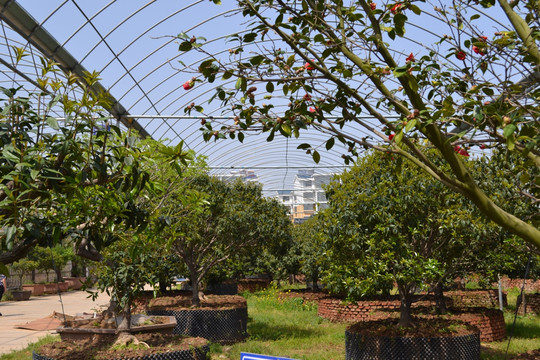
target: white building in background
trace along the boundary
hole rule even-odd
[[[293,190],[286,190],[278,191],[277,198],[285,205],[289,208],[289,213],[293,222],[300,223],[311,217],[319,211],[327,207],[328,203],[323,185],[328,184],[331,180],[334,174],[316,174],[314,170],[299,170],[297,175],[295,175],[293,183]]]
[[[232,182],[238,179],[239,179],[245,182],[259,182],[259,178],[258,177],[253,170],[250,170],[242,169],[240,170],[233,170],[231,171],[227,174],[220,174],[214,175],[218,178],[226,182]]]

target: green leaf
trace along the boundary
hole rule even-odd
[[[405,33],[405,22],[407,21],[407,17],[402,13],[399,13],[394,16],[394,18],[395,32],[398,36],[403,37]]]
[[[247,88],[247,83],[245,78],[241,77],[239,77],[236,82],[235,87],[236,90],[240,90],[245,91],[246,86]]]
[[[3,155],[6,159],[10,161],[17,162],[19,161],[20,157],[18,154],[18,150],[16,149],[11,145],[5,145],[3,151]]]
[[[13,226],[8,226],[5,231],[6,235],[6,246],[8,250],[11,250],[13,246],[13,241],[17,233],[17,227]]]
[[[328,139],[326,143],[326,149],[329,150],[333,147],[335,143],[335,139],[333,137],[329,139]]]
[[[266,86],[266,91],[270,93],[272,93],[274,90],[274,84],[272,82],[268,82]]]
[[[6,277],[10,276],[9,271],[5,264],[1,263],[0,264],[0,274],[2,274],[6,276]]]
[[[32,180],[36,180],[37,176],[38,176],[40,171],[38,170],[32,169],[30,173],[30,175]]]
[[[414,13],[417,15],[421,15],[421,9],[417,6],[413,4],[410,4],[409,7],[413,12]]]
[[[511,137],[513,135],[517,128],[515,125],[516,124],[509,124],[504,127],[503,132],[504,137],[507,138]]]
[[[396,78],[398,78],[407,74],[408,66],[401,66],[394,69],[393,74]]]
[[[286,62],[289,67],[292,67],[295,61],[295,56],[294,54],[288,57],[287,62]]]
[[[525,172],[520,175],[520,182],[523,184],[527,183],[528,181],[529,183],[530,178],[529,174]]]
[[[264,60],[264,56],[260,55],[257,55],[253,57],[248,61],[253,65],[256,66],[256,65],[260,65]]]
[[[288,124],[284,123],[282,124],[281,125],[281,129],[283,133],[287,136],[291,136],[292,132],[292,130],[290,126]]]
[[[55,130],[59,130],[60,128],[56,119],[52,117],[47,117],[46,121],[47,123],[51,128]]]
[[[192,49],[192,43],[189,41],[183,41],[179,46],[179,51],[188,51]]]
[[[401,142],[404,135],[402,131],[401,131],[397,133],[393,140],[394,140],[395,143],[399,145]]]
[[[254,41],[256,39],[257,35],[256,33],[249,33],[243,36],[245,37],[243,38],[244,42],[248,43]]]
[[[408,132],[412,130],[415,126],[417,122],[417,120],[416,119],[412,119],[408,121],[405,127],[405,132]]]
[[[515,146],[515,136],[512,135],[512,136],[507,137],[507,146],[510,151],[514,150]]]
[[[322,34],[318,34],[313,38],[314,42],[316,42],[323,43],[324,41],[324,36]]]
[[[314,162],[318,164],[320,161],[320,156],[319,152],[315,150],[316,151],[313,151],[312,155]]]
[[[480,106],[476,105],[474,108],[473,112],[473,116],[477,121],[481,121],[484,119],[484,115],[483,114],[482,109]]]

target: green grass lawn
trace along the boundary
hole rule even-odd
[[[316,304],[303,304],[301,299],[278,300],[275,288],[255,294],[247,294],[249,319],[248,324],[248,331],[250,336],[247,341],[229,346],[220,346],[214,344],[211,348],[211,356],[213,360],[240,360],[240,352],[246,352],[293,358],[304,360],[341,360],[345,358],[344,341],[344,334],[346,325],[332,323],[317,317]],[[508,352],[509,356],[530,350],[540,348],[540,316],[533,316],[518,316]],[[509,339],[499,342],[483,344],[482,359],[504,359]],[[0,360],[8,360],[31,359],[32,350],[35,344],[24,350],[1,356]],[[514,318],[514,309],[510,306],[505,313],[508,335]],[[509,292],[509,304],[515,304],[515,294]],[[40,341],[40,343],[51,341],[55,338],[50,336]]]

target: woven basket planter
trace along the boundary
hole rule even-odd
[[[480,360],[480,339],[478,330],[471,330],[470,334],[458,336],[418,337],[395,337],[361,334],[351,330],[351,326],[345,332],[346,360],[406,360],[427,359],[450,360]]]
[[[172,333],[177,334],[194,337],[200,337],[222,344],[231,344],[243,341],[247,338],[247,307],[242,308],[222,309],[205,308],[187,309],[165,310],[150,310],[146,313],[150,315],[158,315],[173,316],[177,319],[177,324]]]

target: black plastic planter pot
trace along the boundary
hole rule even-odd
[[[247,336],[247,307],[242,308],[222,309],[214,309],[210,308],[173,310],[153,310],[146,312],[150,315],[157,315],[176,316],[177,324],[172,333],[177,334],[194,337],[201,337],[210,341],[222,344],[231,344],[243,341]]]
[[[207,284],[207,291],[212,294],[219,295],[237,295],[238,293],[238,284],[235,282],[223,282],[219,283]]]
[[[346,360],[422,360],[426,359],[451,360],[476,360],[480,359],[480,338],[478,332],[461,336],[449,337],[390,337],[370,335],[365,335],[351,332],[347,330],[345,335],[346,356]]]

